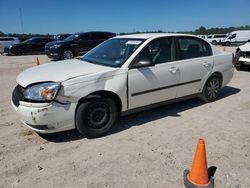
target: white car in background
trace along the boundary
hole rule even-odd
[[[238,70],[245,69],[243,68],[247,65],[250,66],[250,39],[246,44],[239,46],[236,50],[236,61],[235,66],[237,70]]]
[[[9,45],[17,44],[21,42],[19,38],[17,37],[0,37],[0,53],[3,53],[4,52],[4,48],[7,47],[11,46]]]
[[[228,34],[226,38],[221,41],[221,44],[224,46],[237,45],[241,45],[249,41],[250,39],[250,30],[238,30],[240,31],[235,31]]]
[[[223,39],[228,35],[225,34],[212,34],[208,35],[208,36],[206,40],[212,44],[215,45],[220,44]]]
[[[207,102],[212,102],[216,99],[221,88],[228,84],[233,77],[234,67],[232,63],[234,58],[232,53],[216,51],[208,42],[198,37],[192,35],[178,34],[151,33],[149,34],[139,34],[119,36],[115,37],[104,42],[93,49],[83,56],[82,60],[76,59],[60,61],[31,68],[24,71],[17,78],[18,86],[14,89],[12,97],[12,104],[22,122],[30,128],[41,133],[49,133],[72,129],[76,128],[80,133],[88,137],[96,137],[104,135],[113,126],[120,115],[124,115],[157,106],[194,97],[198,97]]]
[[[207,39],[209,37],[206,35],[197,35],[197,37],[199,37],[203,39]]]

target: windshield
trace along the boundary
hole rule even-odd
[[[33,42],[33,38],[29,38],[31,39],[28,39],[22,42],[23,43],[32,43]]]
[[[68,40],[73,40],[78,37],[80,36],[77,34],[73,34],[68,37],[63,40],[65,40],[70,41]]]
[[[113,38],[104,42],[100,45],[83,56],[83,60],[89,62],[96,64],[109,66],[114,67],[121,67],[123,64],[132,54],[145,40],[146,39],[142,39],[118,38]]]

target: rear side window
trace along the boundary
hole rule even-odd
[[[211,55],[211,47],[204,41],[197,38],[187,37],[182,37],[177,39],[178,43],[179,49],[177,57],[180,60],[186,59],[197,58]]]
[[[0,41],[14,41],[14,38],[11,38],[8,37],[4,38],[0,38]]]
[[[6,41],[14,41],[14,38],[6,38]]]
[[[80,35],[79,38],[80,41],[86,41],[90,39],[90,37],[89,33],[87,33]]]
[[[108,35],[109,34],[103,33],[92,33],[91,38],[91,40],[103,40],[109,38]]]

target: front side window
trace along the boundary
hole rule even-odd
[[[5,41],[14,41],[14,38],[6,38]]]
[[[237,37],[236,36],[236,34],[234,34],[230,37],[233,38]]]
[[[114,67],[121,67],[124,63],[133,53],[145,40],[146,39],[124,38],[113,38],[111,39],[106,41],[101,44],[97,47],[90,51],[88,53],[83,56],[83,60],[89,62],[96,64]]]
[[[205,41],[194,38],[188,37],[187,38],[183,37],[184,38],[178,38],[178,43],[179,47],[178,58],[180,60],[186,59],[195,58],[206,56],[212,55],[211,54],[211,49],[210,47]]]
[[[154,64],[159,64],[169,62],[174,60],[174,45],[173,38],[169,38],[164,38],[158,39],[154,41],[142,51],[142,52],[139,56],[138,62],[139,61],[149,61],[153,63]]]

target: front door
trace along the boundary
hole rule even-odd
[[[167,37],[165,38],[157,39],[151,42],[139,55],[133,63],[147,61],[151,61],[154,65],[146,67],[136,68],[132,66],[128,73],[128,85],[129,109],[135,108],[160,102],[176,98],[177,92],[177,86],[179,82],[180,78],[180,74],[178,66],[175,61],[175,45],[174,41],[172,37]]]

